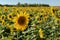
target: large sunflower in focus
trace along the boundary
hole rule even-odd
[[[27,12],[22,13],[24,12],[19,12],[21,13],[16,15],[18,16],[14,18],[14,22],[15,22],[14,24],[14,28],[18,29],[16,30],[21,30],[22,31],[26,29],[28,24],[28,20],[29,21],[28,19],[29,15],[25,13]]]

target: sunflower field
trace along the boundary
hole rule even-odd
[[[3,6],[5,7],[0,7],[0,40],[60,40],[60,9],[59,9],[52,7],[9,7]]]

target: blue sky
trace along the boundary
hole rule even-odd
[[[27,3],[29,4],[32,3],[30,4],[35,3],[46,4],[48,4],[54,6],[60,6],[60,0],[0,0],[0,4],[17,4],[19,2],[23,4],[23,3]]]

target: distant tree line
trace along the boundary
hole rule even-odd
[[[20,2],[19,2],[15,5],[7,5],[9,4],[4,5],[0,4],[0,6],[4,6],[13,7],[13,6],[18,7],[39,7],[44,6],[45,8],[45,6],[49,7],[49,5],[47,4],[31,4],[23,3],[25,4],[20,4]]]

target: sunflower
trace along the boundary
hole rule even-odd
[[[16,30],[21,30],[22,31],[26,29],[28,24],[28,20],[29,21],[28,19],[29,15],[25,13],[27,12],[22,13],[24,12],[19,12],[21,13],[16,15],[18,16],[14,18],[14,28],[18,29]]]
[[[43,38],[43,32],[41,28],[40,27],[39,34],[40,38]]]
[[[4,20],[2,20],[2,25],[5,25],[6,24]]]
[[[7,16],[9,20],[12,20],[13,17],[11,12],[10,14],[7,15],[9,16]]]
[[[6,16],[4,15],[2,15],[1,18],[1,20],[5,20]]]
[[[8,7],[4,6],[4,12],[7,12],[8,11]]]

